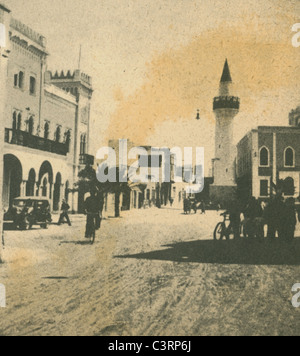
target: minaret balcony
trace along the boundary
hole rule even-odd
[[[224,109],[232,109],[239,110],[240,106],[240,100],[238,97],[230,96],[220,96],[214,98],[213,109],[213,110]]]

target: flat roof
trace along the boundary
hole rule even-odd
[[[239,145],[248,137],[255,132],[269,132],[267,133],[274,132],[280,132],[295,131],[300,134],[300,127],[290,126],[257,126],[257,127],[252,129],[245,134],[238,142],[237,145]]]
[[[300,128],[300,127],[292,126],[258,126],[257,129],[265,129],[278,130],[283,129],[288,130],[286,129],[293,130],[299,130]]]

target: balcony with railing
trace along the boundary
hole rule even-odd
[[[66,143],[62,143],[54,141],[33,135],[28,132],[23,131],[19,130],[7,129],[6,127],[5,132],[5,142],[9,144],[21,146],[52,153],[54,154],[66,156],[69,151],[69,145]]]
[[[213,110],[224,109],[232,109],[239,110],[240,106],[240,100],[238,97],[230,96],[220,96],[214,98],[213,109]]]

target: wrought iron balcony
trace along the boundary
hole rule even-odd
[[[5,142],[9,144],[21,146],[52,153],[66,156],[69,151],[68,144],[54,141],[33,135],[28,132],[17,130],[9,129],[5,128]]]
[[[222,109],[232,109],[239,110],[240,106],[240,100],[238,97],[230,96],[220,96],[214,98],[213,109],[213,110]]]
[[[79,160],[79,164],[82,165],[94,165],[94,156],[87,154],[81,154]]]

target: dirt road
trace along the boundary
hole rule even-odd
[[[217,212],[208,212],[206,216],[197,215],[183,216],[179,210],[154,209],[127,212],[121,218],[105,220],[94,246],[87,245],[84,240],[84,217],[74,216],[72,228],[52,226],[46,231],[37,229],[31,232],[7,231],[5,235],[6,246],[4,251],[5,263],[0,266],[0,282],[5,285],[7,293],[7,307],[0,310],[0,335],[138,335],[172,336],[213,335],[300,335],[300,309],[294,309],[291,304],[292,286],[300,280],[300,238],[290,247],[274,242],[251,243],[247,242],[212,242],[212,231],[219,218]]]

